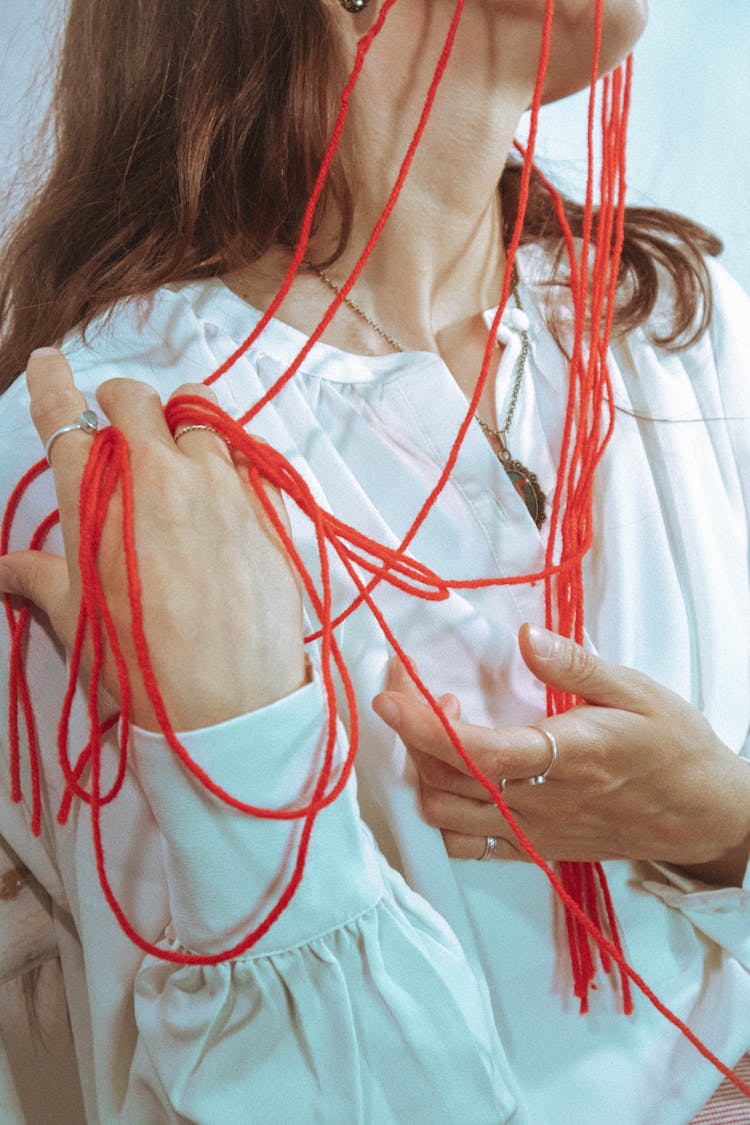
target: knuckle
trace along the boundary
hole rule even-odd
[[[113,377],[103,382],[97,387],[96,396],[100,404],[107,410],[107,404],[111,405],[116,403],[126,396],[131,398],[136,397],[147,399],[159,399],[158,393],[152,385],[144,381],[129,379],[122,377]]]
[[[158,509],[161,518],[171,525],[183,523],[194,524],[200,512],[205,517],[204,498],[198,475],[190,472],[190,466],[175,465],[175,458],[169,449],[154,446],[149,448],[143,460],[144,479],[148,481],[149,491],[153,497],[159,498]],[[218,504],[217,509],[222,511],[222,505]]]
[[[172,399],[181,396],[198,396],[214,402],[218,401],[217,397],[213,390],[202,383],[186,382],[178,387],[169,397]]]
[[[436,827],[440,826],[443,809],[443,799],[440,791],[423,785],[421,797],[423,814],[426,821],[430,824]]]
[[[162,496],[171,509],[184,498],[185,489],[181,464],[175,465],[175,459],[170,450],[159,444],[153,443],[139,450],[140,467],[152,490]],[[189,499],[185,498],[187,507],[189,507]]]
[[[578,681],[584,684],[592,680],[597,674],[599,667],[599,661],[597,657],[581,646],[571,644],[567,648],[563,658],[563,663],[567,670],[576,677]]]
[[[431,786],[438,787],[442,777],[442,764],[430,755],[419,752],[414,753],[415,764],[422,780]]]
[[[34,423],[41,429],[52,429],[59,424],[64,424],[76,411],[80,414],[80,399],[75,392],[69,389],[51,385],[41,389],[31,400],[31,412]]]
[[[478,766],[487,777],[499,786],[502,778],[512,778],[517,764],[514,760],[512,752],[508,750],[497,750],[484,762],[477,762]]]
[[[443,837],[445,848],[449,858],[460,859],[474,858],[469,853],[464,843],[460,842],[455,833],[449,832],[444,832]]]

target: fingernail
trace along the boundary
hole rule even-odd
[[[400,720],[400,708],[391,695],[386,693],[382,693],[377,696],[373,702],[373,708],[380,717],[390,726],[397,726]]]
[[[15,572],[9,567],[0,562],[0,592],[16,595],[22,593]]]
[[[30,353],[30,357],[41,357],[61,354],[58,348],[52,347],[42,347],[35,349]]]
[[[528,631],[529,639],[532,646],[536,653],[540,658],[547,659],[554,657],[559,652],[560,642],[558,635],[548,630],[530,623]]]

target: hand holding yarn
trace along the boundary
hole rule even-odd
[[[115,378],[100,385],[96,397],[111,422],[127,439],[132,482],[135,537],[144,628],[151,662],[173,729],[188,730],[213,724],[261,707],[294,690],[305,680],[300,589],[282,546],[259,502],[241,475],[242,458],[208,427],[186,427],[173,439],[158,394],[145,383]],[[29,599],[46,614],[63,645],[72,648],[81,600],[81,573],[78,565],[81,483],[95,436],[83,428],[56,437],[50,448],[66,558],[39,551],[18,551],[0,560],[0,590]],[[132,691],[132,721],[152,730],[159,726],[146,691],[130,636],[130,605],[122,539],[123,497],[116,492],[110,503],[98,553],[98,572],[128,670]],[[87,406],[64,356],[52,348],[31,356],[27,374],[32,416],[44,446],[57,429],[69,426]],[[103,682],[113,695],[119,694],[112,653],[106,653]],[[216,402],[213,392],[201,384],[180,387],[171,398],[189,393]],[[271,492],[274,509],[285,522],[281,497]],[[91,651],[86,651],[85,665],[91,666]]]
[[[543,682],[587,701],[565,713],[543,721],[558,745],[559,756],[543,786],[528,785],[550,765],[550,745],[537,727],[486,728],[460,721],[460,702],[448,694],[440,701],[456,733],[478,768],[499,787],[518,825],[542,855],[549,860],[590,861],[624,858],[662,861],[692,868],[709,882],[740,882],[750,855],[750,767],[722,743],[702,714],[685,700],[638,671],[609,663],[560,636],[524,626],[520,635],[521,652],[530,669]],[[374,709],[398,732],[411,754],[420,778],[423,811],[427,821],[442,830],[448,854],[455,858],[483,858],[493,837],[492,858],[524,860],[528,858],[489,794],[460,761],[439,720],[411,684],[403,665],[393,665],[386,692],[374,698]]]

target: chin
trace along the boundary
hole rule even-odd
[[[561,0],[556,6],[551,56],[543,102],[547,103],[558,100],[589,86],[593,39],[593,0]],[[648,0],[605,0],[604,4],[602,41],[600,61],[600,76],[609,73],[627,57],[646,27],[649,11]]]
[[[644,31],[648,21],[649,9],[648,0],[605,0],[604,11],[602,53],[602,73],[607,73],[620,63],[631,51]]]

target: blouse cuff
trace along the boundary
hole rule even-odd
[[[663,901],[666,905],[683,913],[696,928],[728,952],[750,970],[750,863],[747,869],[742,887],[715,887],[683,874],[665,864],[651,863],[668,880],[667,884],[654,881],[645,882],[645,888]]]
[[[211,793],[187,769],[160,734],[133,727],[131,738],[133,762],[161,832],[174,932],[181,945],[199,954],[214,954],[234,947],[269,914],[292,878],[305,819],[267,819],[236,810]],[[317,677],[295,692],[259,710],[204,729],[177,734],[189,757],[219,786],[244,803],[278,811],[302,808],[310,801],[322,765],[327,735],[326,706]],[[375,905],[383,891],[372,843],[361,829],[353,778],[337,799],[318,814],[312,829],[300,887],[279,919],[248,951],[249,955],[283,951],[332,930]],[[329,793],[340,773],[348,739],[339,723],[332,776],[325,789]]]
[[[695,927],[727,951],[750,970],[750,862],[746,869],[741,887],[715,887],[666,864],[654,862],[650,865],[657,869],[668,882],[647,881],[644,887],[671,907],[682,912]],[[750,734],[738,754],[746,760],[750,769]]]

